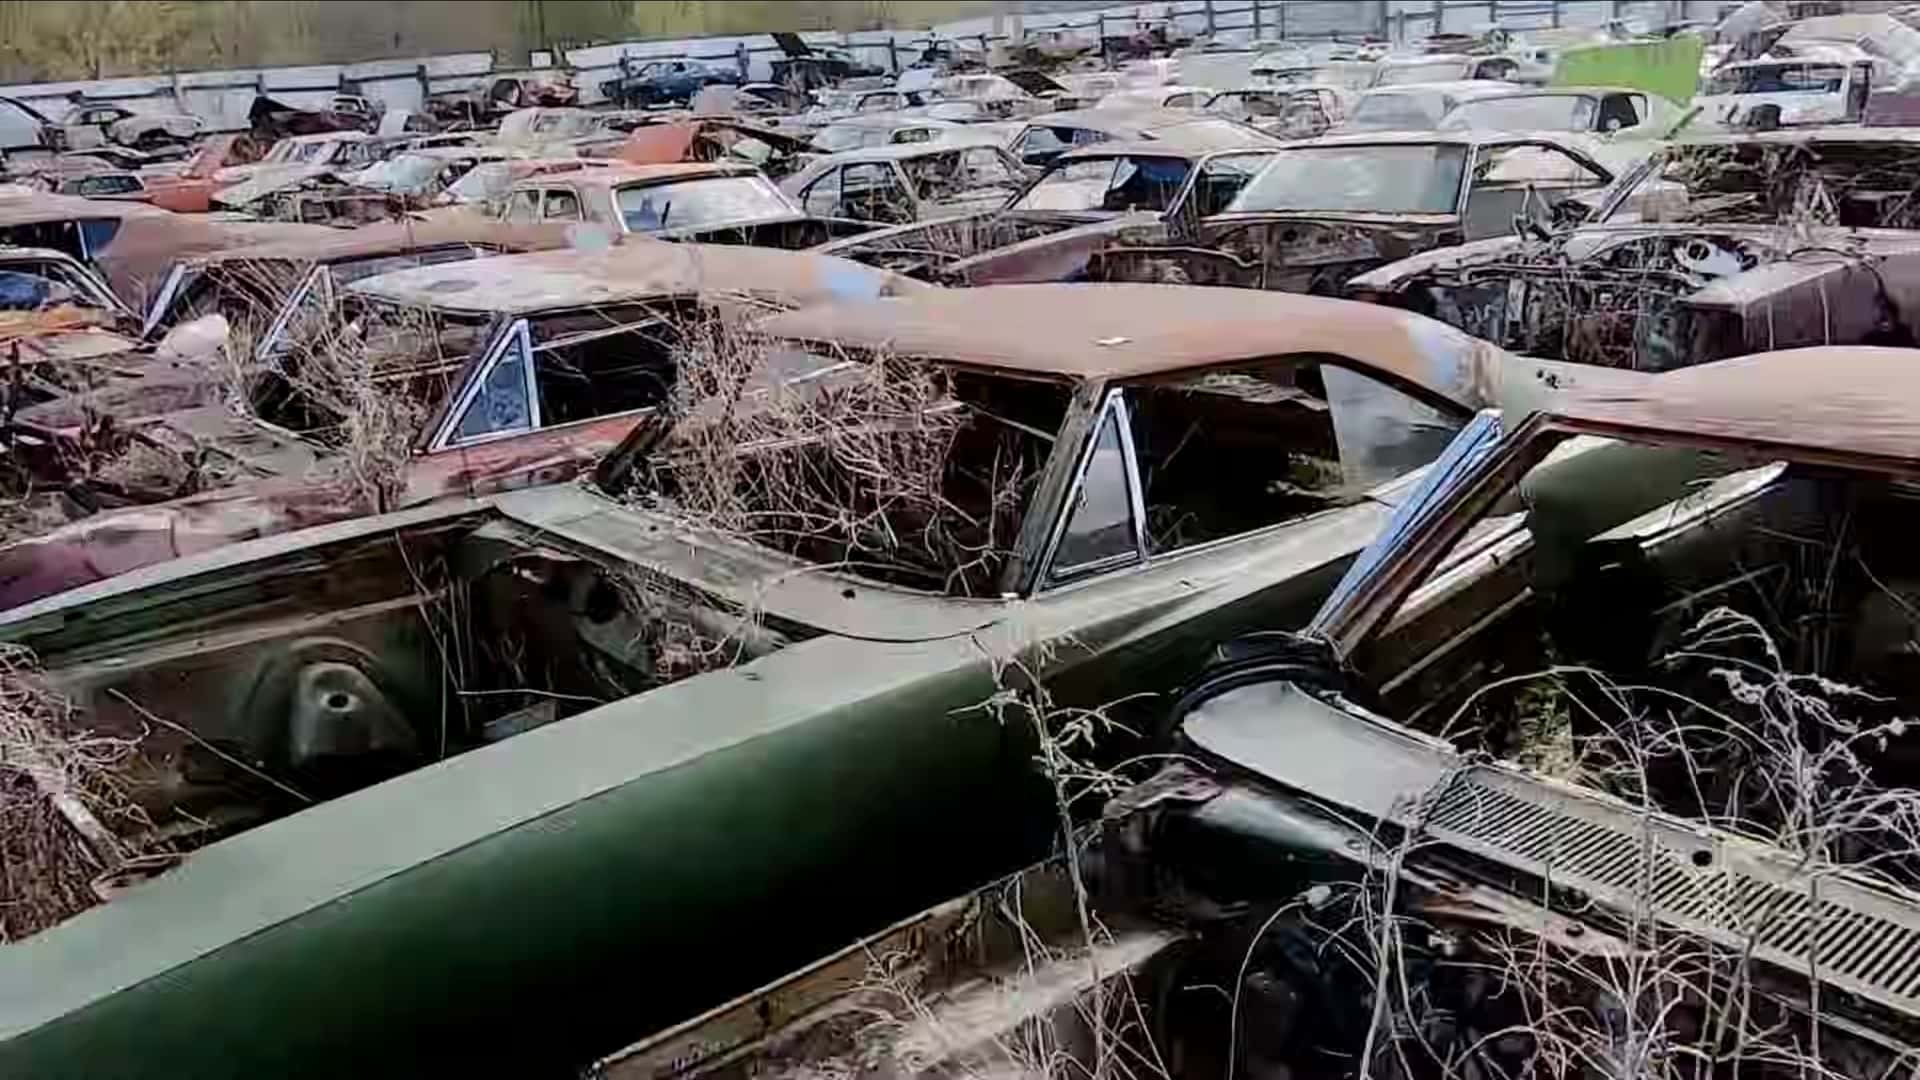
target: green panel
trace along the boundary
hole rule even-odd
[[[1556,86],[1601,86],[1634,88],[1656,93],[1683,107],[1690,102],[1697,89],[1705,42],[1698,36],[1687,34],[1666,39],[1569,49],[1560,56],[1550,83]]]
[[[993,684],[965,640],[911,648],[830,641],[799,646],[817,670],[856,672],[875,662],[920,669],[922,677],[852,701],[653,770],[632,762],[627,782],[499,828],[476,828],[471,841],[398,870],[25,1031],[0,1045],[0,1075],[178,1077],[436,1073],[459,1061],[480,1065],[489,1074],[561,1071],[798,966],[888,921],[1044,853],[1049,819],[1023,734],[968,706],[988,696]],[[610,707],[555,725],[571,753],[614,758],[580,771],[618,767],[636,732],[588,741],[608,724],[726,729],[764,726],[765,720],[703,710],[696,678],[648,699],[676,698],[688,711]],[[115,919],[112,904],[51,932],[88,935],[77,949],[9,949],[11,991],[95,979],[98,973],[59,965],[102,961],[137,933],[165,933],[154,919]],[[340,852],[384,827],[353,796],[275,824],[333,816]],[[500,768],[513,741],[495,749],[495,768],[470,772],[465,781],[537,789],[554,779],[542,771],[518,780]],[[336,849],[276,850],[252,848],[260,872],[272,876],[275,861],[326,860]],[[477,792],[467,820],[493,818],[488,801],[501,792]],[[521,753],[521,766],[559,765],[550,753]],[[254,894],[263,882],[234,875],[235,893]],[[272,824],[231,841],[273,840]],[[532,750],[547,729],[522,738]]]

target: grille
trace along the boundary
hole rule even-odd
[[[1621,805],[1482,767],[1467,770],[1442,790],[1432,806],[1426,825],[1433,838],[1582,892],[1621,911],[1644,910],[1651,918],[1738,951],[1751,945],[1756,956],[1899,1011],[1920,1016],[1920,901],[1849,875],[1798,872],[1784,852],[1723,834],[1690,830],[1669,819],[1645,817]]]

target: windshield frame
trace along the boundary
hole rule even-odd
[[[1203,161],[1200,157],[1175,153],[1126,152],[1122,153],[1100,153],[1069,159],[1065,155],[1050,162],[1040,174],[1013,195],[1005,205],[1005,209],[1034,214],[1091,214],[1115,216],[1129,212],[1096,206],[1078,209],[1023,207],[1018,205],[1056,174],[1063,173],[1075,165],[1103,161],[1110,163],[1107,183],[1102,190],[1102,200],[1113,188],[1113,180],[1121,161],[1139,158],[1171,159],[1181,162],[1187,167],[1164,208],[1142,211],[1165,216],[1183,204]]]
[[[1601,104],[1599,97],[1590,93],[1545,91],[1536,93],[1474,97],[1459,101],[1443,111],[1435,129],[1441,131],[1474,130],[1477,126],[1459,122],[1456,118],[1477,108],[1499,108],[1519,102],[1536,102],[1543,99],[1574,100],[1567,123],[1575,123],[1574,117],[1585,116],[1577,122],[1583,126],[1561,126],[1561,122],[1546,124],[1534,122],[1477,125],[1479,130],[1584,132],[1591,130]],[[1585,113],[1580,114],[1580,103],[1584,103]]]
[[[1465,201],[1472,185],[1469,164],[1480,147],[1465,143],[1438,140],[1434,141],[1394,141],[1318,144],[1303,144],[1282,148],[1264,168],[1247,182],[1222,214],[1300,213],[1307,214],[1437,215],[1457,216],[1463,213]],[[1299,154],[1391,150],[1400,148],[1433,150],[1432,166],[1441,166],[1447,150],[1456,152],[1458,172],[1450,205],[1447,209],[1394,208],[1384,209],[1365,209],[1326,207],[1273,207],[1258,209],[1243,207],[1241,203],[1249,193],[1256,191],[1268,176]]]
[[[620,186],[612,190],[612,203],[622,233],[648,235],[673,232],[682,229],[708,229],[789,219],[806,215],[788,196],[762,174],[756,171],[747,172],[699,175]],[[653,229],[635,228],[630,216],[638,210],[629,210],[622,197],[631,192],[650,193],[657,202],[660,195],[674,189],[687,190],[701,185],[716,186],[722,184],[755,189],[762,194],[769,209],[777,205],[781,212],[752,217],[737,217],[722,221],[700,221],[689,224],[683,219],[676,222],[672,216],[670,195],[664,202],[668,209],[661,217],[661,223]]]

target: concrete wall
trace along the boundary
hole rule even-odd
[[[1165,0],[1087,11],[991,16],[957,21],[934,28],[933,34],[974,44],[1006,39],[1017,24],[1029,31],[1068,26],[1093,37],[1103,29],[1116,34],[1137,17],[1169,17],[1191,33],[1213,30],[1218,41],[1248,45],[1255,39],[1357,37],[1382,33],[1399,40],[1414,39],[1437,30],[1473,31],[1497,24],[1512,27],[1597,26],[1614,17],[1635,18],[1654,26],[1685,18],[1711,19],[1720,5],[1718,0]],[[76,82],[31,84],[0,88],[0,95],[24,101],[57,120],[69,108],[68,95],[77,91],[90,99],[113,100],[136,112],[187,112],[203,118],[211,131],[245,128],[253,96],[263,92],[294,105],[316,105],[350,85],[395,109],[417,109],[427,93],[473,86],[495,70],[513,70],[521,65],[483,52],[335,65],[185,73]],[[685,57],[732,66],[745,47],[749,79],[768,79],[772,61],[783,55],[768,35],[608,43],[566,51],[564,61],[576,69],[584,104],[600,101],[599,84],[618,73],[622,59]],[[925,31],[803,34],[808,41],[845,47],[862,60],[888,67],[911,63],[926,40]],[[1234,62],[1202,60],[1183,67],[1183,78],[1201,82],[1213,68],[1230,69]],[[543,52],[535,62],[551,61]]]

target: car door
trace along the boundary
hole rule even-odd
[[[1302,356],[1220,371],[1106,387],[1090,410],[1072,486],[1057,508],[1033,586],[1036,632],[1080,643],[1075,661],[1049,683],[1069,698],[1109,701],[1183,684],[1217,643],[1247,632],[1304,625],[1354,556],[1368,544],[1397,501],[1468,418],[1463,409],[1420,400],[1337,358]],[[1142,709],[1143,724],[1158,713]]]

